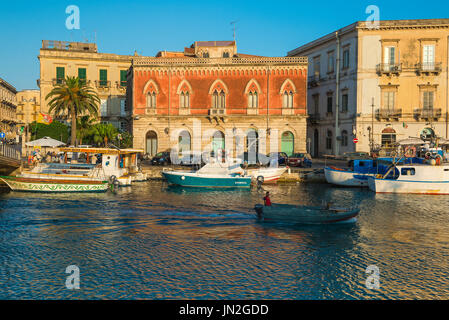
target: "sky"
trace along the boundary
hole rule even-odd
[[[38,88],[36,81],[39,77],[39,64],[38,55],[42,40],[52,40],[90,42],[97,42],[99,52],[132,55],[136,50],[139,55],[154,56],[158,51],[165,50],[181,51],[195,41],[224,40],[233,40],[233,33],[231,22],[235,21],[238,52],[266,56],[286,56],[287,52],[313,40],[354,22],[366,20],[370,14],[365,12],[368,5],[378,5],[381,20],[410,19],[449,18],[449,1],[435,1],[428,5],[422,6],[422,1],[379,1],[341,0],[337,1],[243,0],[199,1],[193,0],[183,1],[173,0],[169,1],[153,0],[140,1],[92,0],[14,1],[0,0],[0,77],[7,81],[19,90]],[[80,30],[70,30],[66,29],[66,19],[71,15],[65,12],[68,5],[76,5],[80,11]]]

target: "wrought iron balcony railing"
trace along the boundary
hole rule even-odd
[[[442,112],[441,108],[433,108],[429,109],[425,108],[421,108],[419,109],[415,109],[414,112],[414,117],[418,119],[437,119],[441,117],[442,116]]]
[[[322,79],[321,78],[319,74],[315,74],[308,77],[308,83],[309,87],[312,87],[319,86]]]
[[[111,84],[111,81],[103,80],[96,80],[95,82],[95,86],[98,88],[110,88]]]
[[[376,110],[376,118],[379,119],[399,119],[402,115],[402,109],[397,109],[399,108],[392,109],[382,108]]]
[[[376,71],[379,75],[384,74],[399,74],[401,71],[402,73],[402,64],[390,63],[381,63],[376,66]]]
[[[419,63],[415,65],[417,73],[441,73],[442,71],[442,63],[440,62],[429,62],[425,63]]]

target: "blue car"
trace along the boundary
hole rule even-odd
[[[151,164],[154,165],[166,165],[171,164],[170,152],[158,152],[151,160]]]

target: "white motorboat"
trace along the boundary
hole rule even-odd
[[[374,177],[369,177],[368,182],[369,188],[376,193],[400,193],[423,194],[449,194],[449,164],[445,163],[441,165],[423,163],[421,164],[411,164],[397,165],[393,167],[384,175],[378,175]]]
[[[260,167],[262,168],[252,169],[247,169],[247,174],[252,177],[256,180],[261,183],[276,183],[277,181],[281,176],[288,168],[289,167]]]
[[[276,204],[274,203],[270,206],[266,206],[259,204],[254,208],[260,220],[265,221],[282,222],[302,224],[323,224],[345,222],[355,222],[360,209],[355,207],[350,208],[334,207],[330,205],[328,206],[301,206],[285,204]]]

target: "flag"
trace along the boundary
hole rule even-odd
[[[39,113],[38,119],[37,122],[39,123],[43,123],[48,125],[52,123],[53,119],[52,118],[49,114]]]
[[[403,126],[404,128],[408,128],[408,125],[404,122],[403,121]]]

